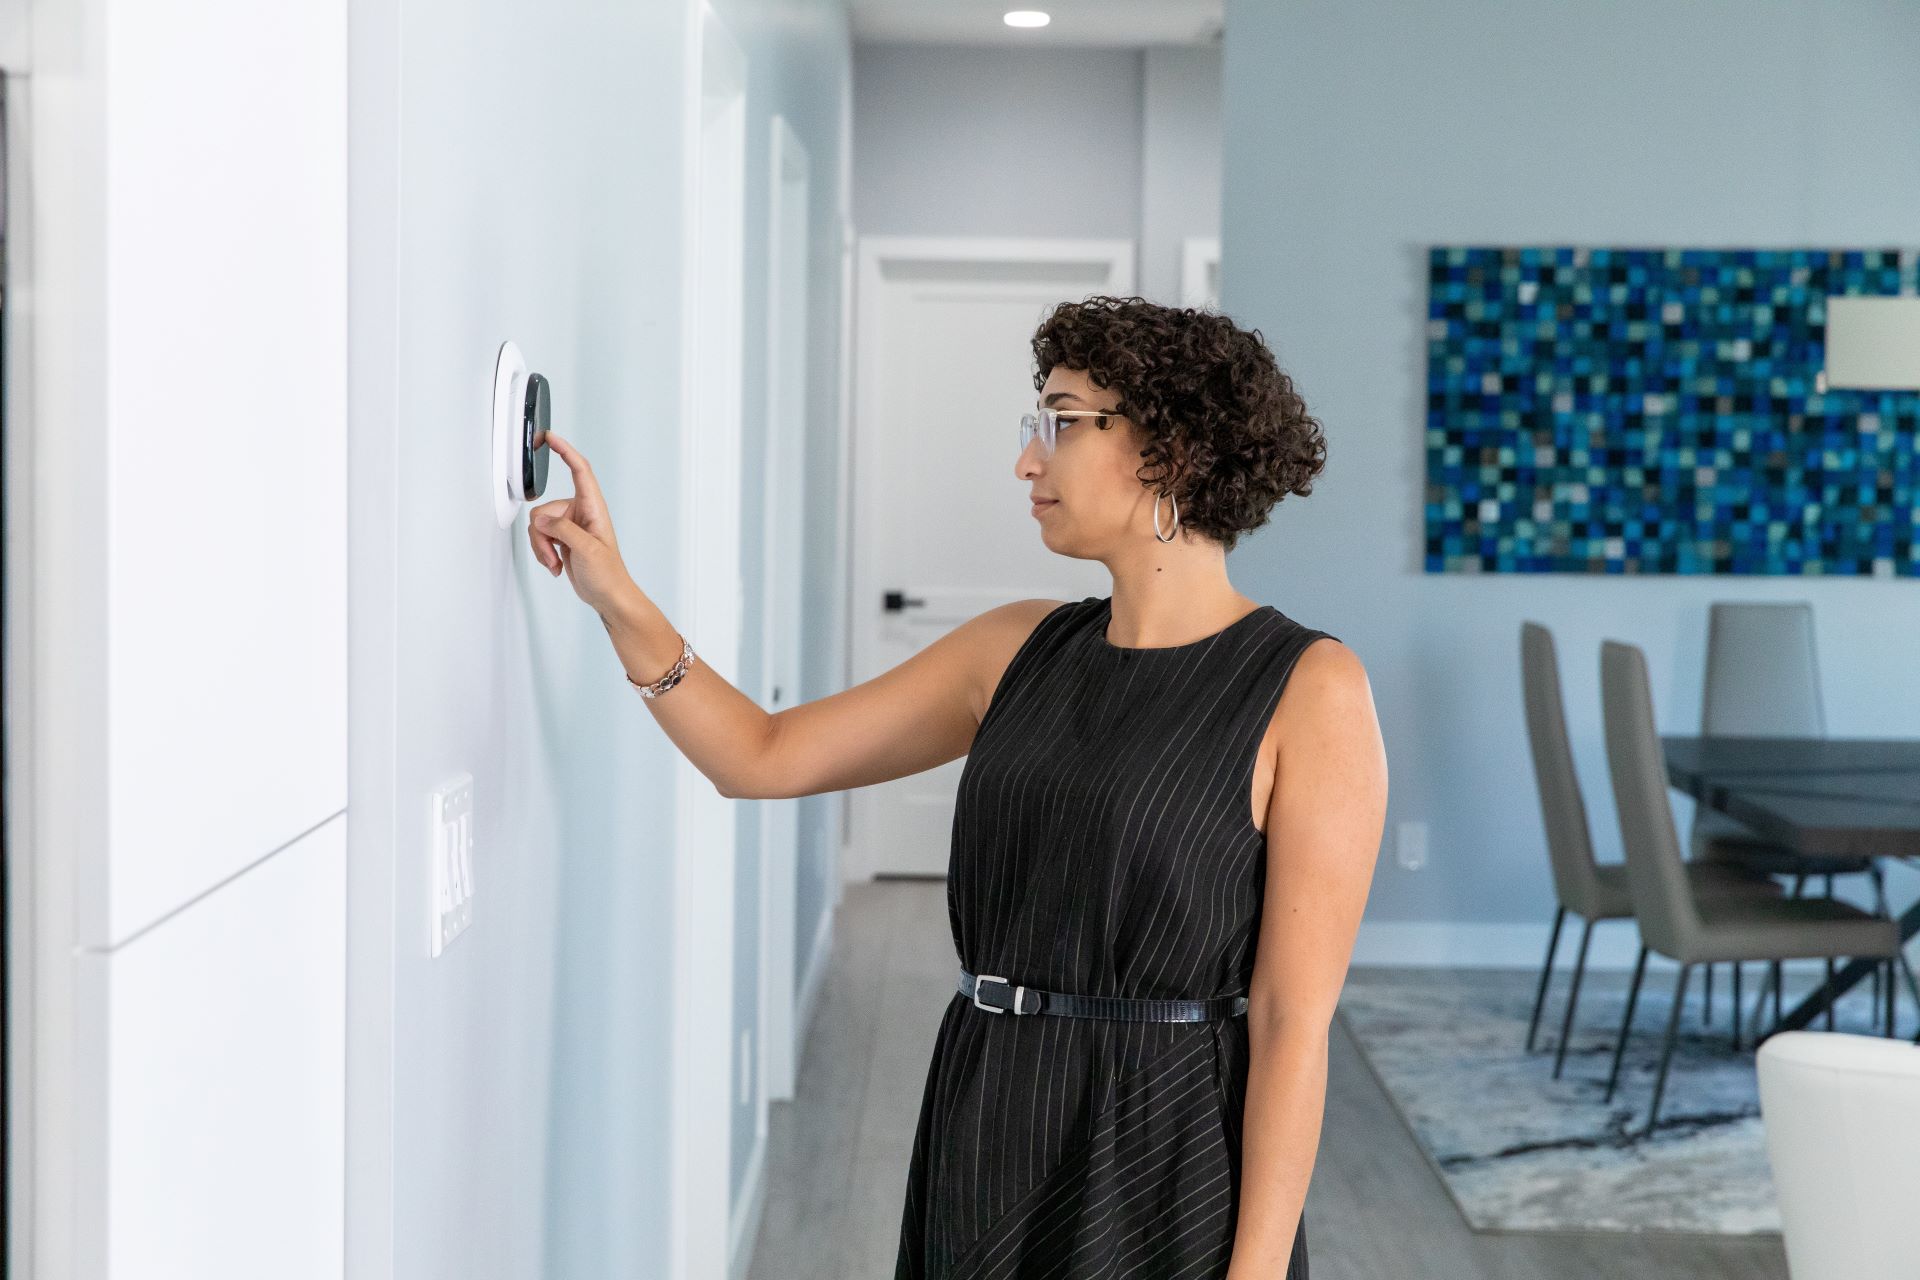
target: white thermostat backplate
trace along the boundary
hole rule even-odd
[[[524,501],[517,493],[513,480],[519,468],[522,447],[528,365],[516,345],[510,340],[503,343],[499,351],[493,386],[491,421],[491,474],[496,521],[504,529],[513,523]]]

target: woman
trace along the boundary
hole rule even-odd
[[[882,782],[967,756],[958,786],[947,891],[960,972],[935,1038],[907,1180],[895,1280],[1307,1278],[1304,1204],[1324,1111],[1328,1031],[1368,891],[1384,822],[1388,772],[1367,676],[1342,642],[1240,594],[1227,579],[1225,553],[1289,492],[1305,496],[1326,455],[1320,430],[1260,337],[1213,313],[1099,296],[1055,307],[1032,338],[1038,403],[1023,422],[1015,475],[1029,485],[1042,543],[1061,556],[1099,560],[1113,576],[1112,594],[1075,601],[1023,600],[985,611],[871,681],[770,717],[706,665],[627,575],[592,470],[567,441],[548,437],[575,474],[575,496],[538,507],[528,532],[537,557],[599,612],[628,674],[675,745],[728,797],[792,797]]]

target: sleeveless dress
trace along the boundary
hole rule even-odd
[[[1040,621],[1003,672],[958,779],[947,887],[950,927],[965,970],[1043,989],[1117,997],[1192,998],[1249,993],[1265,881],[1266,841],[1250,815],[1258,748],[1298,655],[1321,636],[1265,604],[1209,638],[1165,648],[1117,648],[1106,639],[1111,596],[1063,603]],[[911,1155],[894,1280],[1218,1280],[1228,1269],[1238,1213],[1241,1127],[1250,1055],[1246,1017],[1169,1024],[983,1011],[956,989],[938,1026]],[[1308,1280],[1304,1212],[1283,1280]]]

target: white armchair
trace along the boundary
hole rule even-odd
[[[1761,1113],[1791,1280],[1910,1280],[1920,1273],[1920,1047],[1901,1039],[1833,1032],[1784,1031],[1765,1039],[1756,1052]]]

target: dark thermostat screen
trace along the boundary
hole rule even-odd
[[[522,428],[521,464],[522,496],[529,501],[540,497],[546,485],[550,454],[546,439],[551,413],[551,396],[549,380],[539,373],[530,373],[527,378]]]

